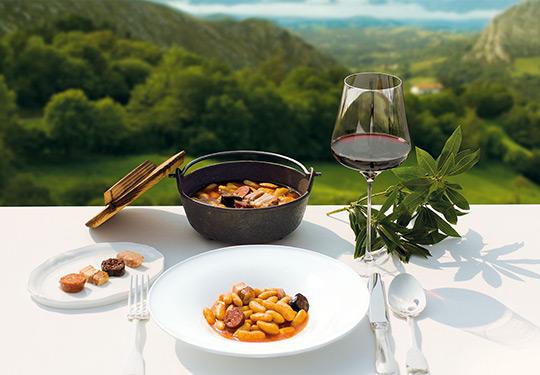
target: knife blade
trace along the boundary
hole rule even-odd
[[[398,367],[393,355],[388,339],[389,323],[387,315],[386,301],[383,281],[379,273],[374,273],[369,277],[368,287],[370,291],[370,300],[368,314],[371,328],[375,335],[376,348],[375,353],[375,365],[377,373],[386,375],[397,374]]]

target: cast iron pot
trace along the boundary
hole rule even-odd
[[[177,169],[174,175],[181,198],[188,220],[194,229],[206,238],[234,244],[265,243],[281,239],[295,230],[299,225],[303,217],[316,173],[312,168],[308,169],[301,163],[289,157],[274,153],[259,151],[238,150],[213,153],[194,159],[182,169]],[[193,199],[192,196],[206,186],[212,183],[239,181],[246,179],[262,182],[271,182],[291,187],[299,193],[300,197],[286,204],[264,208],[225,208],[208,205]],[[200,168],[188,174],[189,169],[204,160],[238,155],[271,158],[292,164],[295,168],[272,162],[253,160],[245,160],[227,161]]]

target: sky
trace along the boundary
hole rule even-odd
[[[382,19],[397,20],[415,19],[420,20],[485,20],[490,19],[520,0],[161,0],[172,6],[192,14],[201,16],[215,14],[220,14],[243,17],[258,17],[279,18],[288,17],[312,19],[340,19],[363,16]]]

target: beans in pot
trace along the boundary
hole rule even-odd
[[[298,198],[300,194],[291,188],[268,182],[256,182],[249,180],[245,180],[241,182],[212,183],[193,195],[194,199],[203,203],[218,207],[226,208],[262,208],[280,205],[288,203]]]

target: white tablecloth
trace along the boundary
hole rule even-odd
[[[390,262],[386,267],[386,287],[396,272],[406,271],[415,275],[428,292],[428,305],[418,322],[421,344],[434,375],[490,374],[540,374],[540,206],[474,205],[470,214],[461,218],[458,228],[464,238],[445,241],[432,249],[433,257],[427,260],[415,259],[404,266]],[[97,230],[90,230],[82,224],[97,211],[98,207],[27,208],[0,208],[0,222],[2,265],[0,273],[1,302],[0,355],[0,374],[56,374],[96,375],[120,373],[130,336],[125,302],[94,310],[64,311],[40,306],[32,300],[26,290],[27,278],[33,268],[49,257],[67,250],[96,242],[113,241],[131,241],[152,245],[164,254],[167,267],[198,253],[224,245],[203,239],[190,227],[181,207],[154,207],[128,208]],[[374,374],[374,343],[367,319],[363,319],[357,328],[347,337],[322,349],[296,356],[273,359],[239,359],[205,353],[178,342],[163,332],[151,321],[145,325],[146,339],[144,352],[148,374],[164,375],[189,373],[200,374]],[[315,250],[351,264],[353,236],[344,215],[334,218],[324,216],[333,206],[310,206],[300,227],[292,235],[277,243]],[[392,343],[403,375],[405,355],[410,343],[406,323],[392,316]]]

